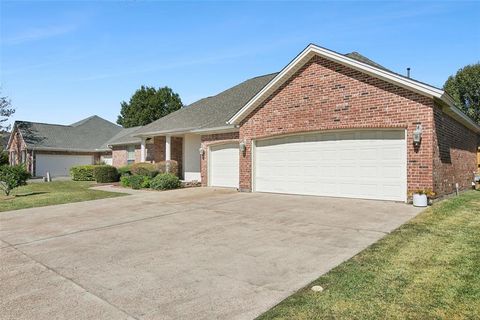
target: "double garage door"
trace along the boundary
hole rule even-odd
[[[360,130],[296,135],[255,141],[252,164],[253,190],[259,192],[266,192],[370,199],[405,201],[406,197],[406,146],[404,130]],[[238,187],[238,161],[239,157],[238,144],[212,146],[210,153],[210,185],[219,186]]]
[[[93,163],[93,156],[87,155],[57,155],[37,154],[35,158],[36,168],[35,175],[44,177],[48,171],[51,176],[69,176],[69,171],[71,167],[78,165],[87,165]]]

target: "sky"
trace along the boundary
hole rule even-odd
[[[441,88],[447,78],[464,65],[480,62],[480,2],[442,1],[363,2],[359,1],[317,2],[257,1],[239,2],[91,1],[2,1],[0,3],[0,95],[9,97],[17,111],[11,119],[64,124],[69,124],[94,114],[115,122],[120,110],[120,103],[128,100],[141,85],[159,87],[168,86],[179,94],[184,104],[189,104],[201,98],[214,95],[252,77],[279,71],[311,42],[341,53],[356,51],[394,71],[404,74],[407,67],[411,68],[411,77]]]

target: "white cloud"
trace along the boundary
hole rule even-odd
[[[78,28],[73,25],[61,25],[63,26],[58,26],[40,27],[28,29],[18,33],[10,37],[6,37],[2,42],[3,45],[16,45],[28,42],[40,40],[54,37],[63,35],[74,31]]]

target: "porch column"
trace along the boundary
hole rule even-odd
[[[146,160],[146,138],[141,138],[141,151],[140,162],[145,162]]]
[[[171,137],[170,135],[166,135],[165,139],[166,143],[165,152],[165,160],[167,161],[171,160]]]

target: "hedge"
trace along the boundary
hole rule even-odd
[[[118,170],[114,167],[109,165],[98,165],[94,167],[94,175],[96,182],[101,183],[117,182],[119,178]]]
[[[181,185],[179,178],[175,175],[171,173],[165,173],[157,175],[155,178],[154,177],[150,183],[150,188],[157,190],[166,190],[179,188]]]
[[[80,165],[82,166],[77,166],[71,167],[70,172],[71,178],[72,176],[72,180],[77,181],[95,181],[94,171],[95,165]]]
[[[155,165],[150,163],[136,163],[132,165],[131,166],[130,170],[133,175],[146,176],[153,178],[154,177],[158,174],[158,171]]]
[[[132,173],[131,170],[131,166],[133,165],[128,165],[118,168],[118,172],[120,176],[129,175],[133,174]]]

